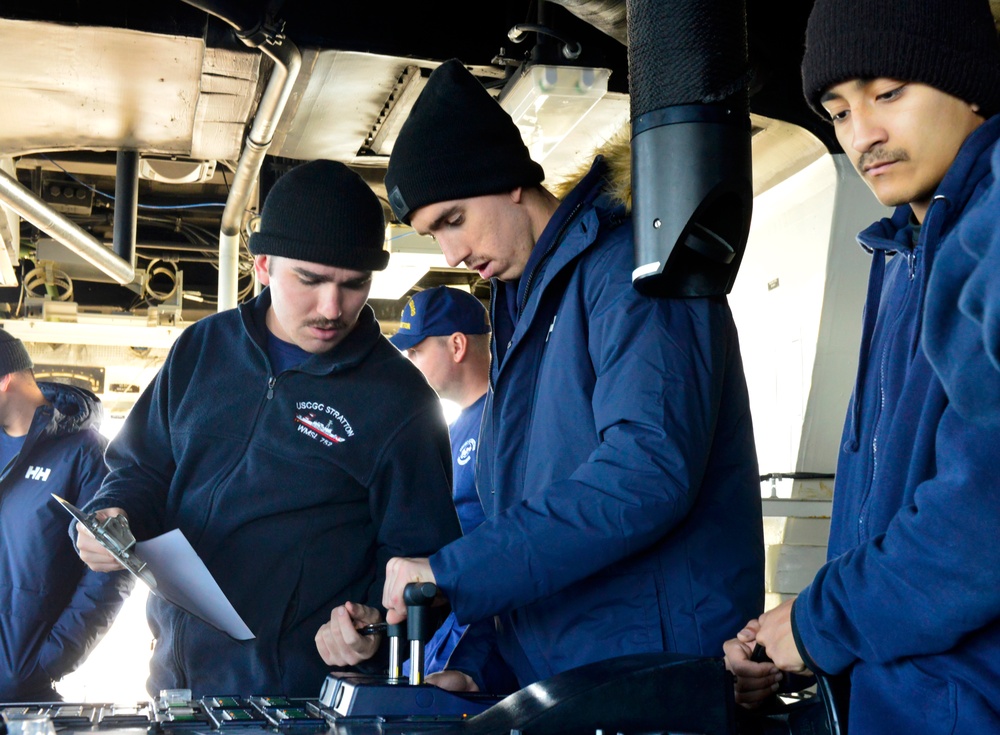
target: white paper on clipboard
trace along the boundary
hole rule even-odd
[[[203,562],[180,530],[176,529],[151,539],[136,543],[136,551],[151,570],[157,584],[156,594],[238,640],[249,640],[255,637],[223,592]]]

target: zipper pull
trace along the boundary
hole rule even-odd
[[[267,393],[267,399],[269,400],[273,398],[274,393],[273,389],[276,383],[276,377],[271,376],[268,380]]]

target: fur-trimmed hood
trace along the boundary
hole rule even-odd
[[[581,162],[578,169],[563,179],[553,182],[547,186],[553,194],[561,200],[580,183],[592,167],[594,158],[599,155],[604,157],[608,173],[605,192],[614,204],[622,204],[631,213],[632,196],[631,183],[631,125],[625,124],[596,150],[591,157]]]

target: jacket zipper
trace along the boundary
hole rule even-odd
[[[885,385],[888,356],[891,340],[887,340],[884,345],[879,367],[879,413],[873,433],[872,440],[872,471],[869,486],[861,505],[858,522],[858,528],[859,538],[864,539],[866,517],[872,490],[875,486],[879,464],[879,449],[878,442],[885,409]],[[902,304],[906,305],[912,295],[913,282],[915,278],[919,248],[915,245],[911,251],[904,253],[907,259],[908,277],[908,292],[904,296]],[[898,333],[900,316],[893,322],[893,334]],[[930,212],[929,207],[922,226],[926,227]],[[941,199],[946,198],[938,194],[932,202]],[[918,297],[917,304],[921,303]],[[925,249],[928,244],[924,243]]]
[[[541,266],[550,256],[552,251],[562,240],[566,232],[583,206],[583,202],[579,202],[566,219],[563,225],[557,233],[544,257],[539,262],[533,270],[529,273],[523,297],[518,307],[518,316],[520,317],[529,298],[532,288],[534,278]]]

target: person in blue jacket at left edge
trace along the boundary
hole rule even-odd
[[[98,431],[104,412],[98,397],[86,389],[53,382],[35,382],[32,361],[22,341],[0,328],[0,551],[0,681],[0,702],[43,702],[63,699],[53,685],[77,668],[106,634],[135,582],[125,570],[109,576],[88,570],[79,559],[67,531],[71,518],[52,496],[52,493],[80,507],[93,497],[107,473],[103,455],[107,441]]]
[[[451,266],[463,263],[491,281],[492,365],[475,478],[487,518],[478,528],[428,557],[397,557],[388,562],[383,600],[390,623],[406,615],[401,591],[411,580],[435,581],[461,623],[496,633],[499,651],[522,687],[572,668],[630,654],[665,651],[719,657],[723,641],[746,612],[759,613],[763,602],[763,551],[760,486],[748,396],[734,322],[725,297],[683,299],[649,298],[632,287],[633,237],[628,208],[612,194],[617,177],[603,157],[561,201],[542,185],[544,171],[530,156],[512,119],[458,59],[435,68],[399,133],[384,182],[396,218],[435,238]],[[480,688],[474,659],[461,660],[464,637],[435,683],[457,691]]]

